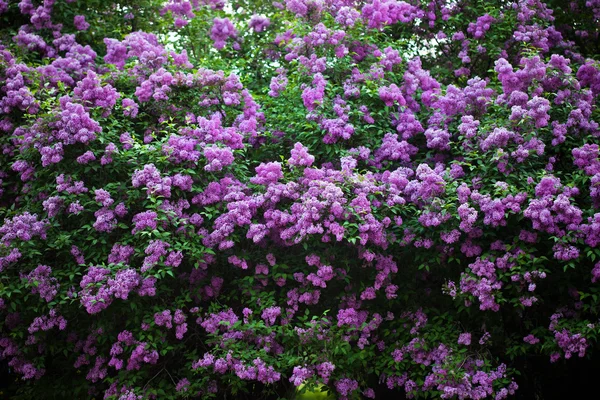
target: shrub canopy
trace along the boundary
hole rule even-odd
[[[536,386],[542,356],[544,368],[564,369],[597,352],[600,266],[600,126],[596,102],[600,89],[599,43],[600,1],[346,0],[166,0],[43,0],[0,0],[0,355],[5,392],[13,398],[141,399],[210,398],[293,398],[295,391],[324,386],[340,400],[394,396],[472,399],[502,399]]]

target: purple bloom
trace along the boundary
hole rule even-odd
[[[264,16],[254,14],[251,18],[248,25],[251,28],[256,32],[261,32],[267,28],[270,24],[270,19]]]
[[[325,362],[318,364],[316,367],[317,374],[322,378],[325,384],[327,384],[330,376],[335,369],[335,365],[329,362]]]
[[[281,316],[281,308],[279,307],[268,307],[263,310],[261,317],[265,322],[268,326],[270,326],[274,324],[277,317]]]
[[[47,220],[38,221],[36,214],[31,214],[28,212],[24,212],[24,213],[16,216],[11,219],[5,219],[3,225],[0,226],[0,242],[8,246],[16,239],[24,241],[30,241],[36,236],[46,240],[46,231],[49,224]]]
[[[151,240],[149,245],[145,248],[145,254],[147,255],[144,259],[143,264],[140,270],[141,272],[145,272],[152,268],[159,262],[160,258],[166,255],[168,250],[165,250],[171,246],[167,243],[160,240]]]
[[[172,177],[172,185],[177,187],[184,191],[189,191],[192,189],[193,181],[192,177],[188,175],[185,175],[177,174]]]
[[[87,164],[90,162],[95,160],[96,158],[93,152],[91,151],[86,151],[86,152],[77,158],[76,161],[80,164]]]
[[[90,24],[85,20],[85,16],[81,15],[76,15],[74,18],[74,24],[77,30],[81,31],[85,31],[86,30],[90,27]]]
[[[252,183],[263,185],[268,185],[276,182],[283,177],[283,173],[279,162],[271,162],[267,163],[261,163],[256,169],[256,174],[251,180]]]
[[[390,107],[396,104],[400,106],[406,106],[406,101],[400,90],[399,86],[392,84],[388,87],[384,86],[379,89],[379,95],[381,99],[385,104],[386,106]]]
[[[115,217],[115,213],[111,210],[106,207],[103,207],[94,213],[96,220],[93,225],[94,229],[99,232],[112,232],[117,226],[117,221]]]
[[[79,99],[87,107],[100,107],[106,109],[104,116],[107,116],[116,103],[117,98],[121,95],[109,84],[101,87],[101,82],[96,73],[92,71],[88,71],[86,77],[82,80],[78,82],[76,87],[73,91],[75,98]]]
[[[358,389],[358,381],[347,378],[345,378],[335,382],[335,386],[337,391],[343,396],[347,396],[349,395],[354,391]]]
[[[139,107],[137,103],[133,100],[128,98],[124,98],[122,101],[123,114],[132,118],[135,118],[138,114]]]
[[[95,190],[95,200],[103,206],[108,207],[114,203],[114,201],[111,197],[109,192],[103,189],[99,189]]]
[[[147,190],[147,194],[161,196],[168,198],[171,196],[171,187],[172,181],[170,177],[162,178],[160,173],[154,165],[155,164],[146,164],[142,170],[136,170],[132,177],[132,183],[134,187],[146,186]]]
[[[129,258],[133,255],[135,251],[134,247],[130,246],[122,245],[118,243],[115,243],[112,248],[110,255],[108,257],[108,262],[114,264],[122,263],[129,264]]]
[[[81,290],[79,294],[80,302],[86,309],[89,314],[95,314],[107,308],[112,302],[112,294],[109,288],[105,284],[107,277],[111,272],[107,269],[100,267],[90,266],[86,275],[84,275],[80,283]]]
[[[185,378],[183,378],[177,383],[176,387],[176,391],[179,392],[187,392],[190,384],[189,380]]]
[[[52,301],[58,293],[59,285],[56,278],[50,276],[52,271],[49,266],[39,265],[38,267],[29,273],[27,277],[30,285],[32,285],[31,294],[39,294],[39,296],[47,302]]]
[[[48,217],[51,218],[55,217],[60,211],[62,207],[64,202],[63,199],[58,196],[54,196],[47,199],[42,203],[44,210],[48,212]]]
[[[133,216],[132,222],[136,225],[132,231],[132,235],[147,228],[154,231],[157,227],[157,213],[153,211],[146,211],[137,214]]]
[[[171,311],[169,310],[164,310],[164,311],[157,313],[155,313],[154,317],[154,321],[156,325],[160,326],[164,326],[167,328],[172,328],[172,318]]]
[[[459,335],[458,344],[463,344],[461,345],[469,346],[471,343],[471,334],[469,333],[463,333]]]
[[[168,255],[164,263],[166,265],[164,266],[178,267],[181,263],[183,259],[183,253],[180,251],[171,251]]]
[[[540,340],[533,335],[531,334],[523,338],[523,341],[532,345],[536,344],[540,342]]]
[[[227,18],[214,18],[210,36],[214,43],[214,47],[219,50],[223,49],[225,47],[225,43],[228,38],[235,38],[237,35],[237,31],[230,20]]]
[[[222,148],[214,145],[205,147],[204,151],[204,155],[207,160],[207,165],[203,168],[207,171],[220,171],[225,167],[232,164],[234,160],[234,157],[231,148]]]
[[[98,123],[91,118],[82,105],[69,102],[61,106],[62,110],[59,121],[57,123],[58,132],[56,138],[66,145],[78,143],[87,144],[96,139],[96,134],[103,130]]]
[[[305,381],[313,375],[313,372],[309,369],[305,367],[294,366],[292,375],[289,380],[291,382],[297,387],[302,385]]]
[[[141,281],[141,278],[134,269],[125,269],[125,270],[121,270],[116,273],[114,278],[109,278],[107,282],[110,291],[113,296],[120,299],[127,300],[129,293],[139,286]]]
[[[301,166],[310,167],[313,163],[316,158],[308,153],[308,148],[297,142],[294,147],[291,151],[291,156],[288,160],[288,164],[294,166]]]
[[[313,111],[316,107],[318,105],[322,103],[325,93],[325,89],[327,82],[321,73],[314,74],[314,77],[312,83],[313,86],[306,87],[301,95],[304,105],[308,111]]]
[[[230,309],[229,310],[220,312],[216,314],[210,314],[200,325],[209,333],[216,333],[220,329],[226,331],[230,329],[231,325],[235,324],[239,319],[235,313]]]
[[[78,214],[84,210],[84,207],[78,203],[80,202],[78,201],[75,202],[70,204],[67,210],[70,214]]]
[[[468,33],[472,34],[475,39],[482,39],[487,31],[490,29],[491,25],[495,20],[492,16],[486,13],[482,16],[477,18],[476,23],[469,23],[467,30]]]
[[[81,251],[77,246],[73,245],[71,248],[71,255],[74,257],[77,264],[81,265],[85,264],[85,259],[82,252]]]

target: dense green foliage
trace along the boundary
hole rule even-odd
[[[600,92],[599,41],[600,1],[293,0],[272,1],[178,0],[162,1],[0,0],[0,364],[9,398],[80,398],[131,399],[212,398],[285,399],[321,387],[337,398],[463,398],[552,397],[552,377],[592,366],[598,350],[600,291],[600,160],[597,97]]]

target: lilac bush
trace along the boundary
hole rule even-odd
[[[594,1],[519,0],[503,2],[432,0],[296,0],[276,1],[174,0],[162,1],[0,0],[0,364],[4,391],[14,398],[174,399],[179,398],[293,398],[297,392],[322,388],[338,399],[383,398],[505,399],[512,396],[539,397],[552,391],[539,387],[540,371],[556,375],[598,358],[600,254],[600,131],[596,102],[600,87],[597,41],[600,4]]]

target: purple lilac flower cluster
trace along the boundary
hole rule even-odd
[[[133,32],[119,39],[104,38],[105,57],[97,59],[98,38],[89,12],[71,2],[0,1],[0,19],[20,21],[11,40],[0,39],[0,266],[3,278],[0,306],[0,359],[24,379],[42,379],[45,365],[88,370],[81,375],[92,397],[147,398],[165,382],[183,396],[206,396],[254,381],[267,391],[278,385],[325,384],[343,398],[376,396],[367,381],[416,397],[425,394],[441,398],[506,398],[517,390],[510,367],[496,363],[497,349],[548,353],[551,363],[591,353],[597,332],[597,308],[593,286],[600,278],[597,247],[600,243],[600,130],[595,109],[600,87],[600,69],[584,50],[599,34],[586,28],[585,12],[599,18],[600,4],[571,2],[569,11],[582,17],[574,31],[553,24],[555,12],[541,1],[525,0],[498,9],[454,2],[379,0],[286,0],[249,8],[244,0],[233,11],[221,0],[169,0],[160,6],[191,53],[167,51],[155,34],[134,30],[145,23],[145,13],[128,8],[116,10],[122,25],[113,32]],[[504,338],[494,332],[510,330],[512,320],[525,321],[529,330]],[[522,309],[543,313],[557,306],[547,328]],[[199,64],[227,65],[239,74],[196,68]],[[187,363],[196,340],[205,347],[201,359]],[[408,44],[418,39],[421,47],[416,57]],[[364,363],[350,364],[358,353],[367,355]],[[308,348],[311,357],[294,353],[299,346]],[[442,304],[449,312],[443,320],[437,316]],[[469,320],[456,317],[471,307]],[[565,290],[556,290],[557,282],[569,282]],[[190,36],[200,28],[206,35]]]

